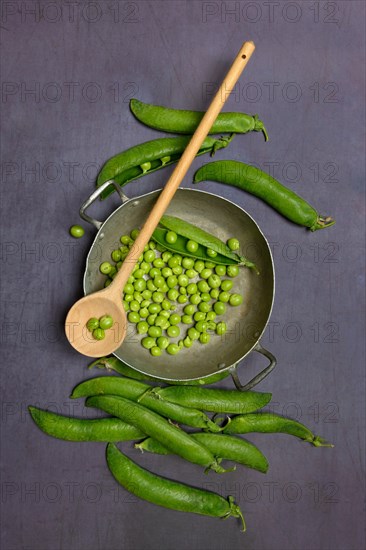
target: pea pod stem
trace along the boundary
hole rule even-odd
[[[271,176],[254,166],[235,161],[226,160],[209,163],[203,166],[195,173],[193,182],[197,183],[208,180],[215,181],[236,187],[248,192],[261,199],[285,217],[294,223],[304,226],[313,231],[329,227],[336,222],[329,216],[325,217],[319,215],[317,211],[307,202],[301,197],[283,185]]]
[[[266,413],[262,412],[235,416],[224,428],[224,433],[231,434],[262,433],[283,433],[292,435],[312,444],[317,447],[333,447],[333,445],[327,442],[322,438],[313,434],[309,428],[297,421],[271,413]]]
[[[112,157],[104,164],[97,177],[97,186],[101,185],[107,181],[113,179],[122,186],[145,175],[153,172],[178,161],[189,142],[191,136],[181,136],[153,140],[134,146]],[[234,135],[228,136],[224,136],[219,139],[207,137],[202,144],[197,155],[198,156],[209,152],[213,156],[217,150],[227,147]],[[115,191],[114,186],[109,186],[101,195],[102,201]]]
[[[136,118],[145,125],[155,129],[167,132],[176,133],[189,134],[193,133],[204,115],[204,112],[188,110],[179,110],[151,104],[144,103],[133,97],[130,101],[130,107],[131,111]],[[211,134],[222,133],[247,133],[253,131],[262,132],[266,141],[268,141],[268,135],[265,127],[263,123],[259,118],[257,114],[253,115],[237,112],[227,112],[219,114],[209,133]]]
[[[161,506],[171,509],[181,511],[216,517],[225,519],[231,516],[242,519],[242,530],[245,531],[245,523],[243,515],[239,507],[235,503],[233,497],[226,499],[215,493],[190,486],[158,476],[142,468],[120,452],[116,446],[112,443],[107,446],[106,456],[108,467],[115,478],[123,487],[140,498]]]

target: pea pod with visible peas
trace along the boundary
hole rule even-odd
[[[190,134],[194,132],[205,113],[203,112],[188,110],[180,110],[144,103],[134,98],[130,99],[130,107],[131,111],[136,118],[145,125],[155,129],[167,132],[183,134]],[[266,141],[268,141],[268,136],[263,122],[259,120],[258,115],[250,115],[238,112],[228,112],[226,113],[220,113],[216,119],[209,133],[211,134],[222,133],[247,133],[253,131],[262,132]]]
[[[269,175],[256,167],[235,161],[226,160],[209,163],[198,169],[194,176],[194,183],[197,183],[208,180],[215,181],[237,187],[252,194],[261,199],[289,220],[299,225],[304,226],[314,231],[328,227],[336,222],[330,217],[320,216],[316,210],[307,202],[302,198]]]
[[[234,414],[247,413],[260,409],[270,402],[272,395],[271,393],[262,393],[250,391],[242,392],[235,390],[214,389],[195,387],[173,386],[160,389],[153,388],[152,390],[165,400],[187,407],[192,407],[201,410],[218,413],[230,413]]]
[[[194,433],[190,435],[207,447],[215,456],[219,456],[227,460],[234,461],[250,468],[266,473],[268,469],[268,462],[266,458],[258,448],[248,441],[233,436],[204,433]],[[168,450],[152,438],[146,438],[141,442],[135,444],[135,447],[141,450],[159,454],[171,454]]]
[[[163,416],[181,424],[197,428],[207,429],[211,431],[218,432],[222,429],[214,422],[210,420],[208,416],[201,411],[171,403],[160,398],[151,391],[151,386],[138,381],[126,378],[108,377],[97,377],[83,382],[76,386],[71,394],[71,398],[76,398],[107,394],[114,395],[137,401],[149,409]]]
[[[190,140],[190,136],[184,137],[180,137],[162,138],[149,141],[132,147],[110,158],[103,166],[97,177],[97,186],[101,185],[107,181],[113,179],[122,186],[131,181],[153,172],[178,161]],[[227,146],[230,142],[233,136],[216,139],[207,137],[202,144],[196,156],[211,152],[211,156],[218,150]],[[101,195],[102,200],[106,198],[115,191],[114,186],[109,186]]]
[[[226,471],[223,467],[219,465],[219,457],[215,457],[209,450],[185,432],[177,427],[161,416],[139,404],[118,396],[103,395],[90,397],[86,400],[86,406],[95,407],[115,416],[128,423],[145,432],[145,434],[157,440],[164,446],[174,453],[191,462],[212,469],[218,473],[222,473]]]
[[[159,222],[163,229],[158,227],[154,232],[152,237],[155,241],[164,246],[169,250],[177,253],[215,263],[226,265],[241,265],[252,268],[258,271],[255,265],[244,257],[240,256],[234,252],[221,240],[200,228],[182,219],[165,215]],[[174,243],[167,242],[167,235],[171,232],[175,233],[177,238]],[[194,251],[189,250],[188,244],[190,241],[197,244]],[[212,251],[216,253],[214,257],[207,251]]]
[[[297,421],[271,413],[257,413],[253,414],[240,415],[233,418],[224,429],[224,433],[231,434],[262,433],[283,433],[295,436],[318,447],[324,446],[327,447],[333,447],[333,445],[326,442],[323,438],[316,436],[305,426]]]
[[[231,516],[242,519],[243,532],[245,530],[245,523],[241,510],[234,502],[234,498],[229,496],[227,500],[215,493],[190,486],[158,476],[142,468],[120,452],[116,446],[112,443],[107,446],[106,458],[108,466],[112,474],[119,483],[130,492],[142,499],[170,509],[226,519]]]
[[[95,441],[112,442],[125,441],[144,438],[145,434],[133,426],[128,424],[117,418],[83,419],[64,416],[32,406],[28,408],[33,420],[42,431],[51,436],[63,440],[80,442],[83,441]]]

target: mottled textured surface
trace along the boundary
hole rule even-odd
[[[364,396],[363,257],[364,243],[363,80],[364,62],[364,3],[356,1],[316,2],[250,2],[149,1],[111,2],[37,2],[3,1],[1,7],[2,77],[2,203],[1,266],[3,281],[1,298],[2,380],[2,549],[7,550],[130,550],[185,549],[312,550],[359,550],[365,547],[363,524]],[[25,409],[28,403],[82,416],[82,404],[67,399],[73,386],[87,376],[87,360],[75,353],[65,340],[62,324],[67,310],[82,293],[82,273],[94,230],[88,226],[84,240],[72,241],[66,229],[78,220],[78,207],[92,191],[98,167],[115,152],[161,135],[138,124],[129,113],[128,101],[131,97],[172,106],[204,109],[208,105],[214,82],[219,82],[244,39],[253,39],[258,47],[226,109],[258,112],[266,123],[271,140],[266,145],[260,134],[236,137],[228,149],[218,152],[217,158],[231,158],[259,164],[314,204],[322,213],[334,215],[338,223],[330,229],[312,234],[286,221],[255,198],[219,184],[205,183],[201,187],[235,201],[256,219],[272,246],[276,270],[276,297],[273,313],[262,343],[278,357],[278,368],[261,386],[261,391],[273,391],[274,410],[300,419],[335,444],[335,449],[317,449],[284,435],[252,435],[249,439],[259,445],[271,461],[268,476],[240,468],[226,476],[204,475],[200,468],[176,458],[141,455],[127,444],[122,447],[141,464],[158,473],[235,496],[247,517],[248,531],[244,536],[233,518],[225,522],[166,510],[136,499],[117,486],[105,466],[104,444],[68,443],[49,438],[34,427]],[[131,197],[160,187],[170,172],[170,168],[125,187]],[[240,374],[246,380],[260,368],[263,360],[251,354]],[[101,220],[119,203],[114,196],[92,209]],[[196,159],[183,185],[189,186],[195,169],[209,157]],[[228,379],[219,386],[232,387]]]

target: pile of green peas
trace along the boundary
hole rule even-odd
[[[97,340],[103,340],[105,337],[105,331],[111,329],[114,323],[113,318],[109,315],[105,315],[99,318],[94,317],[90,318],[87,323],[86,327],[90,333],[91,332],[94,339]]]
[[[243,302],[243,297],[237,293],[231,293],[233,286],[232,279],[238,276],[240,268],[236,265],[221,265],[170,252],[160,245],[151,240],[146,246],[124,288],[123,303],[129,322],[135,324],[137,333],[143,336],[140,344],[154,356],[160,356],[164,350],[171,355],[176,355],[182,348],[190,348],[195,341],[205,344],[209,344],[212,334],[223,336],[227,330],[226,322],[216,318],[225,314],[228,306],[240,306]],[[120,237],[121,247],[112,251],[111,258],[115,265],[107,261],[100,264],[100,272],[108,276],[105,286],[110,284],[134,243],[139,233],[139,229],[135,229],[129,234]],[[239,241],[233,237],[226,242],[232,251],[239,249]],[[199,245],[194,241],[187,240],[187,252],[193,254]],[[174,243],[177,238],[176,232],[170,231],[166,235],[167,243]],[[215,251],[207,249],[208,255],[212,257],[216,255]]]

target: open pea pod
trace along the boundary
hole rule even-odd
[[[165,215],[161,218],[160,223],[164,228],[158,227],[153,234],[154,240],[166,248],[171,251],[214,263],[225,265],[240,265],[252,268],[258,271],[254,263],[230,250],[226,244],[215,236],[188,222],[179,218]],[[188,240],[192,240],[198,243],[198,249],[194,253],[187,251],[186,244]],[[168,231],[174,231],[177,235],[177,239],[174,244],[168,243],[165,237]],[[218,254],[214,257],[207,255],[207,249],[213,250]]]

